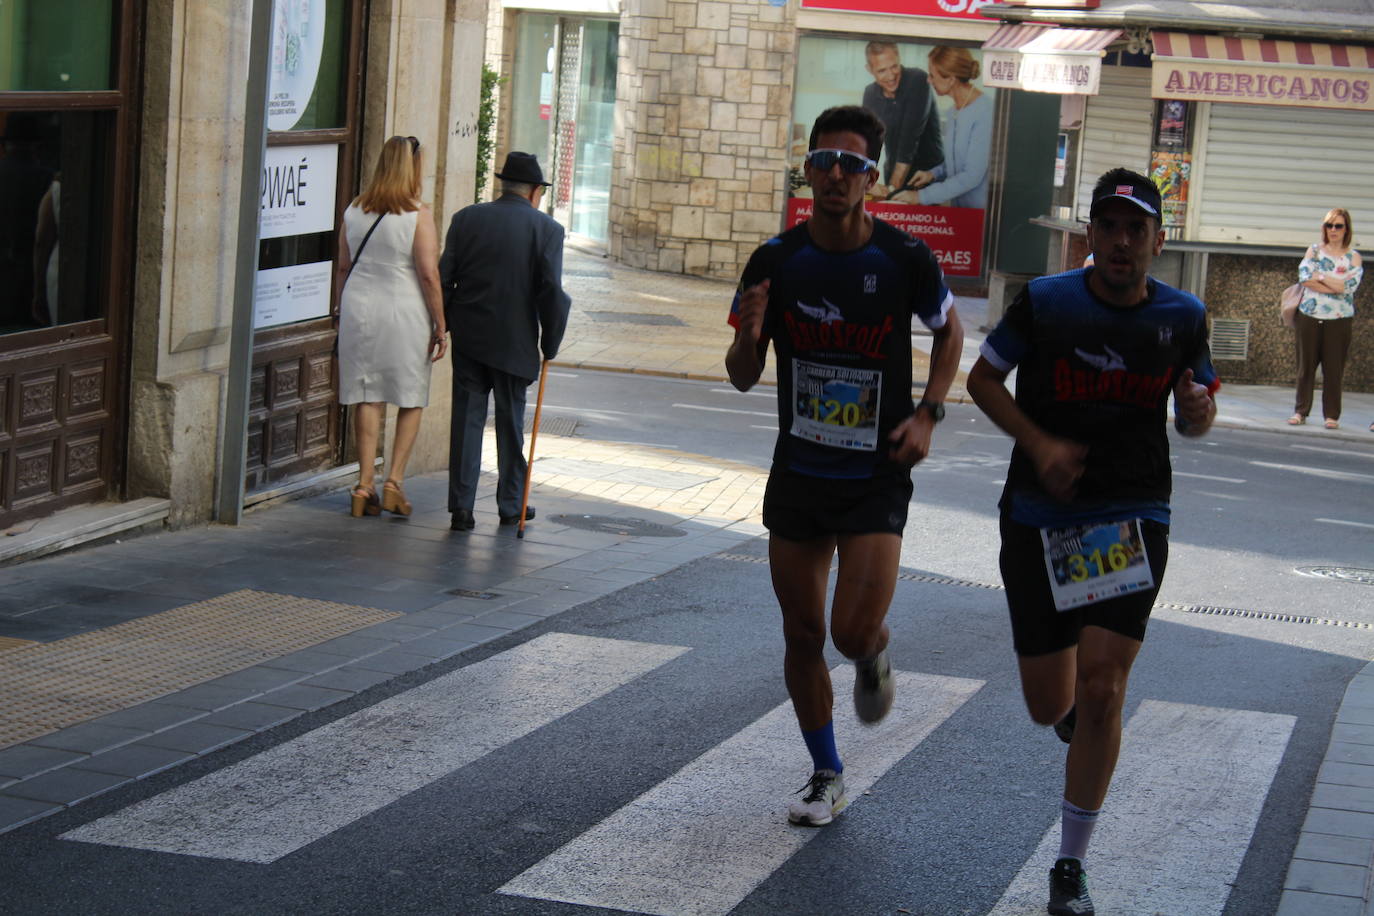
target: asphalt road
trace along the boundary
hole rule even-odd
[[[971,407],[951,407],[934,454],[921,469],[891,621],[900,706],[872,730],[854,724],[837,655],[837,727],[853,804],[832,826],[817,831],[788,827],[782,811],[810,771],[781,683],[781,647],[762,539],[631,587],[317,713],[5,835],[0,911],[22,913],[465,913],[1008,914],[1043,912],[1047,844],[1056,838],[1064,746],[1024,716],[997,577],[995,507],[1010,443]],[[1102,913],[1244,916],[1273,912],[1342,691],[1374,650],[1370,586],[1300,574],[1298,567],[1371,565],[1374,448],[1316,449],[1264,434],[1219,430],[1203,441],[1176,440],[1176,495],[1170,571],[1130,686],[1125,751],[1088,863]],[[588,438],[649,443],[766,466],[771,447],[772,401],[707,384],[588,373],[556,374],[544,410],[575,419]]]

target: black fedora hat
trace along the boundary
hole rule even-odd
[[[534,154],[512,151],[508,155],[501,171],[495,174],[497,178],[506,181],[545,186],[551,186],[550,182],[545,181],[541,168]]]

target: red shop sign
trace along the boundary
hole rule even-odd
[[[870,214],[925,242],[936,256],[945,274],[949,276],[966,277],[980,277],[985,210],[980,209],[904,204],[869,201],[864,206]],[[809,198],[792,197],[788,199],[786,228],[791,228],[810,217],[813,201]]]
[[[981,7],[992,5],[993,0],[802,0],[801,7],[809,9],[821,9],[890,14],[974,19],[988,23],[993,20],[977,15]]]

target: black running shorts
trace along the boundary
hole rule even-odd
[[[1156,521],[1142,520],[1141,531],[1154,581],[1154,588],[1061,612],[1055,608],[1039,529],[1018,523],[1003,515],[1000,524],[1002,541],[1000,564],[1012,626],[1015,652],[1022,656],[1044,655],[1077,645],[1081,628],[1087,625],[1098,626],[1138,641],[1143,640],[1152,608],[1167,566],[1169,527]]]
[[[786,539],[802,541],[842,534],[890,533],[901,535],[906,524],[913,487],[909,472],[883,474],[872,478],[852,479],[823,478],[800,474],[783,468],[774,467],[769,476],[763,503],[763,522],[770,532]]]

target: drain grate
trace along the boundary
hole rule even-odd
[[[1308,624],[1365,630],[1374,629],[1374,625],[1368,623],[1343,621],[1300,615],[1210,606],[1186,605],[1170,603],[1157,603],[1153,608],[1173,610],[1188,613],[1204,615],[1224,616],[1289,623]]]
[[[1366,630],[1374,629],[1374,624],[1335,620],[1317,617],[1212,606],[1160,602],[1153,606],[1153,610],[1170,610],[1192,614],[1235,617],[1276,622],[1307,624]],[[927,574],[899,573],[898,580],[993,590],[1004,590],[1002,585]],[[716,555],[716,559],[757,564],[767,564],[769,559],[765,556],[721,553]],[[1357,572],[1374,576],[1374,570],[1347,570],[1343,572]],[[1315,567],[1309,569],[1336,569],[1332,568]],[[1346,576],[1340,576],[1344,580],[1352,580]]]
[[[1351,567],[1315,566],[1311,567],[1298,567],[1295,571],[1302,575],[1321,578],[1325,578],[1365,585],[1374,585],[1374,569]]]
[[[631,518],[593,515],[559,515],[553,517],[552,521],[577,529],[595,531],[630,537],[678,537],[685,536],[686,532],[677,528],[637,518]]]

